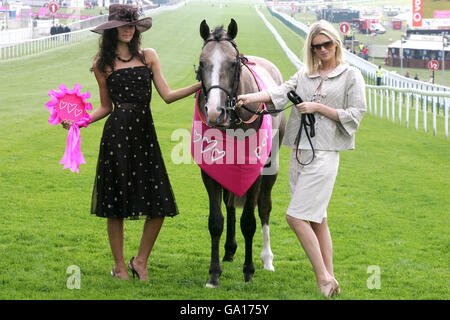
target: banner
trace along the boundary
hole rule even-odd
[[[413,11],[412,22],[412,26],[415,27],[422,27],[423,13],[423,0],[413,0],[413,8],[412,13]]]
[[[423,0],[423,18],[425,19],[442,18],[449,18],[444,16],[442,15],[446,15],[446,12],[450,12],[450,2],[447,0]],[[435,13],[438,12],[437,14]]]
[[[450,18],[450,11],[434,11],[434,18],[441,19],[446,18]]]

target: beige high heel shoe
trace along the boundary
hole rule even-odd
[[[330,298],[336,294],[338,294],[340,293],[339,284],[336,279],[333,278],[333,279],[328,282],[324,284],[319,287],[319,290],[325,297]]]
[[[114,266],[111,271],[110,273],[112,277],[114,277],[118,279],[124,280],[128,280],[130,278],[126,277],[120,277],[118,273],[116,273],[115,266]]]

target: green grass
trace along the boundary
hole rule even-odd
[[[82,130],[82,150],[87,162],[76,175],[57,164],[63,155],[67,132],[59,126],[50,126],[47,121],[49,115],[44,105],[49,99],[46,92],[64,82],[69,88],[79,82],[91,94],[94,107],[100,105],[97,84],[89,70],[97,45],[97,40],[87,40],[76,45],[0,64],[0,203],[0,299],[283,299],[323,299],[318,293],[312,268],[298,241],[285,221],[285,212],[290,199],[288,183],[289,149],[281,148],[279,178],[273,190],[273,210],[271,218],[271,235],[275,273],[263,270],[259,257],[262,245],[259,223],[254,242],[255,277],[251,283],[244,283],[242,273],[244,255],[242,234],[237,232],[238,249],[234,263],[224,263],[220,289],[214,290],[204,288],[208,277],[210,246],[208,227],[208,198],[201,180],[199,168],[194,164],[175,165],[171,160],[171,151],[180,142],[169,139],[175,129],[190,130],[193,112],[193,98],[188,98],[166,106],[154,92],[152,110],[159,139],[181,215],[166,220],[151,256],[149,266],[150,283],[115,280],[108,274],[113,264],[106,232],[106,221],[90,215],[90,202],[103,121]],[[403,127],[367,114],[357,134],[355,151],[342,152],[339,173],[328,213],[334,248],[335,273],[344,291],[338,299],[449,299],[449,191],[450,184],[449,143],[443,136]],[[153,47],[158,51],[165,76],[173,89],[194,83],[193,63],[197,65],[202,43],[198,31],[201,20],[206,18],[210,26],[229,23],[231,17],[235,18],[239,27],[237,42],[242,53],[263,56],[275,62],[286,79],[295,71],[251,5],[233,2],[223,9],[194,2],[179,10],[155,16],[152,29],[144,34],[143,47]],[[125,257],[129,259],[136,254],[142,230],[142,221],[125,222]],[[381,270],[381,289],[369,290],[366,284],[368,266],[377,265]],[[81,290],[69,290],[65,284],[70,275],[65,271],[73,264],[81,269]],[[271,21],[293,49],[300,40],[282,26]],[[223,254],[224,235],[220,246]]]

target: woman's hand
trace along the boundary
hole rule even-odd
[[[236,107],[242,107],[240,106],[244,105],[248,104],[252,102],[249,98],[250,94],[245,94],[243,95],[238,95],[237,100]]]
[[[339,121],[339,117],[337,112],[334,108],[327,106],[326,105],[314,102],[304,102],[295,106],[298,111],[303,114],[311,114],[317,112],[332,120],[337,121]]]
[[[236,107],[240,107],[243,105],[245,105],[258,102],[271,102],[271,100],[269,94],[265,91],[261,91],[259,92],[247,94],[239,95],[238,94]]]
[[[69,130],[71,126],[73,123],[73,121],[69,120],[62,120],[61,123],[64,129],[65,129]]]
[[[311,114],[315,112],[318,112],[319,110],[318,104],[314,102],[303,102],[303,103],[296,105],[295,106],[298,111],[303,114]]]

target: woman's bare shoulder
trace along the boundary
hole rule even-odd
[[[94,61],[91,69],[94,73],[97,78],[102,78],[106,79],[112,72],[112,71],[111,67],[107,66],[106,66],[104,71],[99,68],[99,58],[96,58]]]
[[[157,53],[155,49],[151,48],[145,48],[141,50],[143,51],[142,52],[147,60],[147,58],[151,59],[155,59],[153,58],[157,57]]]

